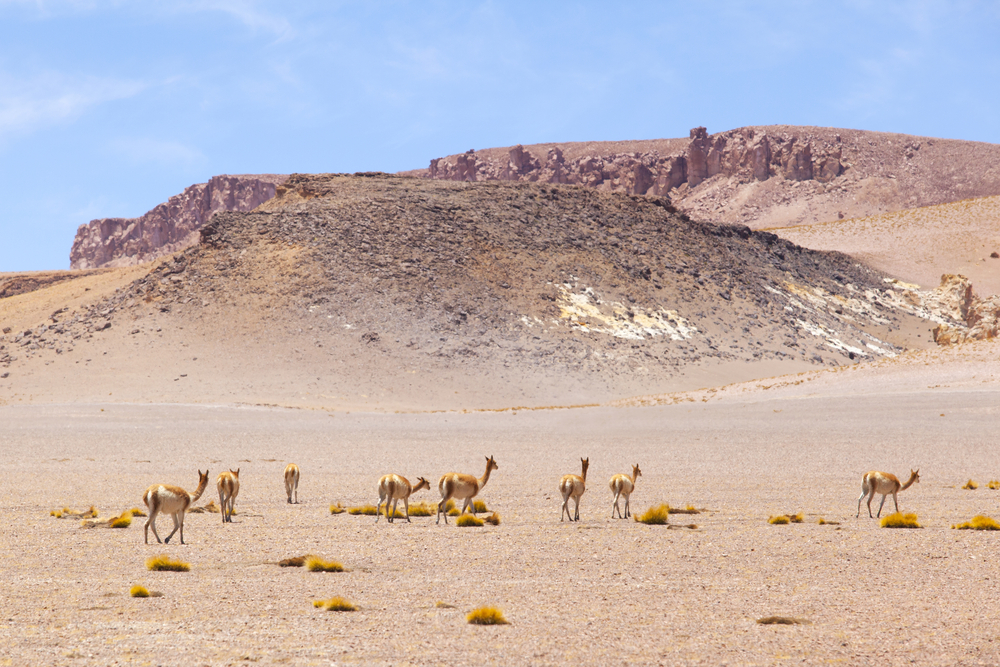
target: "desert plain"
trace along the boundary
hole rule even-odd
[[[9,361],[0,370],[0,532],[0,664],[293,665],[579,664],[583,665],[1000,664],[998,533],[952,529],[979,514],[1000,518],[1000,491],[987,488],[999,475],[1000,355],[993,339],[935,346],[930,323],[904,316],[857,324],[856,337],[879,336],[878,355],[861,359],[783,331],[777,314],[745,340],[720,307],[710,341],[637,342],[625,352],[594,324],[550,325],[543,331],[491,324],[489,295],[460,304],[459,283],[450,284],[442,312],[462,311],[461,322],[441,323],[418,311],[409,322],[389,297],[405,277],[387,287],[353,286],[387,298],[372,306],[325,286],[299,242],[250,242],[225,240],[140,266],[30,277],[38,283],[0,300]],[[986,200],[952,245],[918,221],[950,215],[947,211],[783,229],[788,238],[825,251],[849,236],[849,251],[889,277],[917,282],[974,265],[982,284],[994,284],[997,270],[977,239],[994,240],[994,202]],[[195,506],[216,499],[215,475],[239,467],[241,487],[233,523],[224,525],[218,513],[188,513],[183,543],[144,544],[142,516],[125,529],[83,528],[79,520],[53,517],[52,510],[97,508],[101,519],[142,505],[143,489],[160,482],[195,489],[198,471],[209,470],[210,484]],[[389,472],[432,480],[412,501],[437,502],[437,479],[449,470],[481,475],[488,455],[499,464],[478,497],[502,519],[498,526],[464,527],[422,516],[393,523],[329,510],[376,503],[378,477]],[[883,529],[858,502],[863,474],[873,468],[921,480],[898,495],[900,509],[917,514],[921,529]],[[613,518],[609,478],[635,464],[643,471],[629,502],[634,515],[664,503],[699,513],[671,515],[669,526]],[[579,471],[581,456],[591,461],[579,522],[560,521],[559,477]],[[307,553],[342,562],[345,572],[319,573],[277,563]],[[508,625],[471,626],[465,616],[480,605],[502,609]],[[302,468],[298,505],[287,503],[281,472],[290,461]],[[190,563],[190,572],[151,572],[145,562],[160,553]],[[312,602],[342,595],[358,607],[354,612],[328,612]],[[764,302],[729,278],[733,306]],[[608,269],[598,293],[636,289]],[[676,307],[713,312],[715,296],[695,291],[695,301]],[[490,257],[518,277],[493,246],[469,261]],[[772,526],[770,516],[802,514],[803,522]],[[783,257],[785,276],[812,276]],[[522,264],[526,272],[559,272],[566,267]],[[806,255],[809,271],[837,257]],[[163,595],[130,598],[134,584]],[[759,624],[772,615],[794,620],[793,624]],[[166,536],[171,520],[161,515],[157,528]],[[429,282],[453,280],[439,268]],[[628,313],[641,315],[641,293]],[[291,274],[299,286],[277,288]]]

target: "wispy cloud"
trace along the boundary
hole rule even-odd
[[[60,73],[44,72],[29,79],[15,78],[0,72],[0,138],[17,133],[22,134],[50,125],[71,122],[92,108],[114,101],[130,98],[138,94],[147,87],[143,82],[90,76],[72,77]]]
[[[153,163],[188,166],[204,160],[205,156],[200,150],[181,142],[148,138],[119,138],[109,143],[109,150],[115,155],[132,163]]]
[[[159,11],[186,12],[217,12],[227,15],[236,20],[252,31],[270,33],[275,36],[276,41],[286,41],[295,37],[296,32],[290,21],[284,16],[267,10],[260,7],[260,3],[246,0],[190,0],[166,6],[161,6]]]

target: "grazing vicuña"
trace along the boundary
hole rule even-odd
[[[860,517],[860,506],[863,499],[868,496],[867,504],[870,518],[874,518],[871,513],[871,503],[876,493],[881,494],[882,499],[877,516],[879,516],[884,505],[887,495],[892,494],[897,514],[899,511],[897,493],[908,488],[914,483],[919,481],[919,470],[915,471],[911,470],[910,478],[905,484],[901,484],[898,478],[894,475],[879,471],[869,471],[863,476],[862,493],[859,497],[856,518]]]
[[[171,515],[174,523],[174,530],[162,541],[168,543],[172,536],[179,530],[181,544],[184,544],[183,535],[183,528],[184,516],[189,507],[200,498],[208,484],[208,470],[203,473],[199,469],[199,485],[193,494],[177,486],[157,484],[148,487],[143,496],[144,502],[149,512],[149,516],[144,526],[145,543],[148,543],[148,531],[151,526],[158,543],[161,542],[155,526],[156,517],[161,511]]]
[[[472,504],[472,500],[488,482],[491,471],[499,468],[492,455],[487,460],[485,473],[480,479],[468,474],[450,473],[443,475],[439,481],[439,489],[442,499],[438,506],[437,517],[437,523],[440,523],[441,514],[445,512],[445,522],[448,523],[445,509],[447,501],[453,498],[466,499],[461,511],[462,514],[472,505],[474,515],[476,510]]]

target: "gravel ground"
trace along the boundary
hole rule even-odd
[[[994,429],[999,412],[996,385],[854,393],[850,376],[838,385],[775,397],[762,390],[709,401],[652,407],[465,414],[383,415],[237,407],[95,404],[0,406],[1,506],[5,518],[0,554],[0,664],[602,664],[997,664],[1000,660],[996,534],[949,529],[979,513],[999,517],[1000,492],[985,488],[1000,472]],[[468,528],[435,524],[433,517],[388,525],[368,517],[329,514],[329,503],[375,503],[378,476],[391,471],[433,479],[450,470],[482,474],[488,454],[500,463],[480,497],[503,517],[500,527]],[[223,526],[218,514],[189,514],[184,545],[143,545],[141,518],[126,530],[80,529],[78,521],[50,518],[52,508],[97,506],[104,517],[139,504],[144,487],[157,481],[194,487],[197,469],[210,468],[212,483],[198,505],[215,496],[215,474],[240,466],[242,484],[234,523]],[[862,473],[876,467],[903,476],[919,467],[922,481],[899,495],[902,510],[917,513],[923,530],[889,530],[855,513]],[[636,462],[643,468],[632,502],[636,513],[661,502],[707,509],[697,516],[673,515],[674,529],[611,519],[607,479]],[[591,457],[590,478],[578,524],[559,523],[559,475],[579,471],[579,456]],[[276,560],[307,553],[341,560],[347,572],[323,574],[276,566]],[[467,624],[464,615],[481,604],[501,607],[511,625],[484,628]],[[191,563],[189,573],[149,573],[144,559],[163,552]],[[286,505],[281,473],[288,460],[301,466],[300,505]],[[342,594],[361,608],[353,614],[315,610],[311,601]],[[772,614],[799,618],[802,625],[760,625],[755,620]],[[801,512],[803,524],[768,525],[769,515]],[[134,583],[162,592],[162,597],[136,600],[127,594]],[[975,492],[960,488],[970,477],[981,484]],[[437,491],[420,493],[414,500],[434,500]]]

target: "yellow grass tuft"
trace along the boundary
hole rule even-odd
[[[334,515],[346,512],[346,510],[341,503],[338,502],[336,505],[332,504],[330,506],[330,514]]]
[[[50,511],[50,516],[52,516],[56,518],[62,518],[63,514],[64,513],[60,510],[54,510]]]
[[[50,511],[50,516],[57,518],[66,518],[89,519],[96,518],[98,515],[98,510],[93,505],[87,510],[81,511],[75,510],[65,507],[60,510],[54,510]]]
[[[821,517],[820,517],[818,521],[819,526],[820,525],[841,525],[840,522],[834,521],[828,521]]]
[[[121,515],[112,519],[110,522],[110,528],[127,528],[130,526],[132,519],[132,515],[129,510]]]
[[[426,517],[435,515],[437,509],[436,505],[422,501],[418,503],[411,504],[409,508],[409,513],[411,517]]]
[[[169,556],[165,555],[160,555],[147,559],[146,564],[147,568],[152,571],[167,571],[186,572],[190,570],[190,564],[177,560],[171,560]]]
[[[701,510],[696,509],[694,506],[689,504],[684,509],[669,507],[669,514],[700,514]]]
[[[352,612],[358,609],[349,601],[342,597],[338,596],[327,600],[319,600],[314,602],[314,607],[323,608],[329,611],[335,611]]]
[[[348,508],[348,513],[351,515],[363,515],[374,516],[377,514],[377,510],[376,506],[369,504],[360,506]]]
[[[1000,489],[1000,480],[992,480],[988,482],[988,488],[992,490],[996,490]]]
[[[136,507],[127,511],[134,517],[145,517],[148,515],[144,511]]]
[[[771,516],[768,520],[768,524],[779,525],[789,524],[791,521],[789,516],[785,515],[780,515],[776,516]]]
[[[455,606],[442,601],[438,601],[435,605],[436,608],[449,609],[453,609],[456,607]]]
[[[326,561],[316,556],[310,556],[305,559],[305,566],[309,571],[316,572],[343,572],[344,569],[341,563],[334,561]]]
[[[880,526],[886,528],[922,528],[917,520],[917,515],[913,513],[904,514],[898,512],[881,519]]]
[[[130,590],[130,597],[145,598],[150,597],[150,592],[144,587],[140,585],[134,585]]]
[[[789,515],[789,518],[792,523],[803,523],[804,518],[801,512],[794,515]]]
[[[476,513],[483,513],[489,511],[484,501],[476,499],[478,500],[474,500],[472,505],[473,509]]]
[[[962,489],[969,490],[974,490],[978,488],[978,484],[971,479],[969,479],[966,484],[961,487]]]
[[[467,622],[471,624],[484,625],[504,625],[509,624],[505,618],[501,610],[494,607],[481,607],[474,610],[467,615]]]
[[[669,523],[670,506],[665,503],[655,507],[651,507],[644,513],[640,515],[633,515],[635,521],[638,522],[651,525],[665,525]]]
[[[500,515],[494,511],[491,515],[485,518],[484,521],[494,526],[499,526],[501,522]]]
[[[471,514],[463,514],[456,519],[456,525],[463,527],[482,527],[485,523],[477,517]]]
[[[952,525],[952,529],[967,530],[1000,530],[1000,524],[991,518],[983,515],[976,515],[971,521],[961,524]]]

